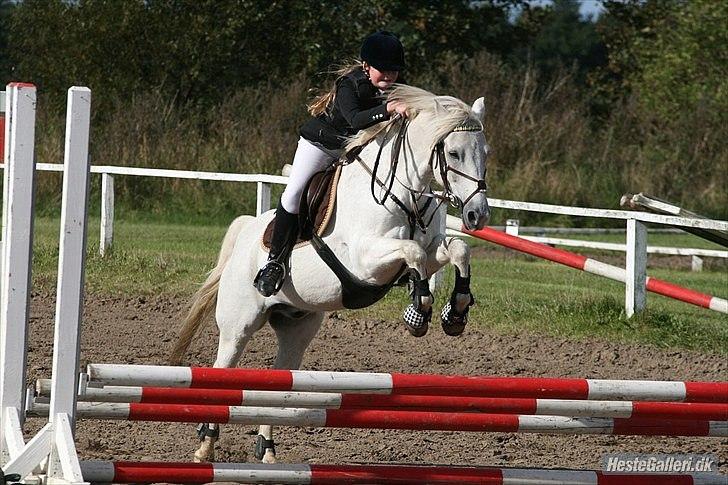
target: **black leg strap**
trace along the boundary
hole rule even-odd
[[[213,428],[210,427],[208,423],[200,423],[197,428],[197,435],[200,441],[204,441],[206,437],[213,438],[219,438],[220,427]]]
[[[431,295],[429,288],[429,283],[427,279],[422,279],[419,273],[415,270],[411,270],[410,275],[410,287],[409,291],[414,307],[418,312],[422,312],[422,297],[426,297]]]
[[[0,470],[0,485],[15,485],[14,481],[15,482],[19,482],[20,481],[22,477],[18,474],[13,474],[5,475],[1,469]]]
[[[455,281],[454,292],[456,293],[465,294],[470,293],[470,274],[471,276],[470,266],[468,266],[468,276],[463,278],[457,266],[455,266]]]
[[[269,440],[261,435],[257,435],[255,450],[255,456],[258,460],[262,460],[267,450],[270,449],[275,456],[275,447],[274,440]]]

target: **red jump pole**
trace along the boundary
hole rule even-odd
[[[463,228],[458,220],[457,226],[453,219],[448,219],[448,228],[465,234],[537,257],[624,283],[626,279],[626,271],[622,268],[604,263],[581,255],[528,240],[489,228],[472,231]],[[648,277],[646,284],[647,290],[664,296],[723,313],[728,313],[728,300],[696,291],[654,278]]]

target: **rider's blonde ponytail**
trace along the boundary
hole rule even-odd
[[[307,107],[308,111],[312,116],[316,117],[323,113],[332,106],[335,99],[337,85],[337,81],[342,77],[357,69],[362,69],[362,62],[356,59],[352,59],[341,64],[328,71],[328,74],[335,74],[335,80],[328,91],[319,93],[316,97]]]

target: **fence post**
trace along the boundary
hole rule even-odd
[[[257,191],[256,212],[256,216],[260,215],[270,209],[271,199],[271,187],[269,183],[261,182],[257,182]]]
[[[518,236],[519,234],[519,229],[520,221],[517,219],[507,219],[506,224],[505,230],[506,234],[508,234],[514,236]]]
[[[697,255],[693,255],[691,259],[691,270],[694,271],[698,272],[702,271],[703,267],[703,259]]]
[[[625,307],[627,319],[631,317],[645,308],[646,302],[646,292],[647,232],[645,224],[634,219],[627,219],[627,226],[626,255]]]
[[[103,257],[112,246],[113,242],[114,208],[114,179],[113,175],[106,173],[102,173],[101,192],[101,210],[100,237],[99,254]]]
[[[435,295],[437,291],[443,284],[444,278],[445,266],[439,270],[430,278],[429,283],[430,292]],[[447,228],[447,204],[443,204],[436,210],[440,212],[439,217],[439,229],[440,233],[446,236]]]

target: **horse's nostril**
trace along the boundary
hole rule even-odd
[[[478,220],[478,216],[476,212],[474,211],[468,211],[467,215],[467,219],[469,223],[471,226],[475,226],[477,224]]]

